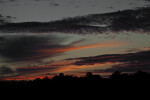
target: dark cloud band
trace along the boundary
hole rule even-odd
[[[11,35],[9,36],[1,36],[0,41],[0,55],[5,58],[6,58],[10,61],[16,61],[29,60],[41,58],[46,56],[50,56],[54,55],[51,53],[48,55],[41,55],[44,53],[39,51],[41,50],[50,49],[56,48],[59,48],[63,46],[58,43],[60,43],[64,40],[63,39],[57,38],[53,36],[40,36],[36,35],[32,36],[28,35],[24,36],[15,36],[17,35],[11,36]]]
[[[147,8],[141,8],[134,10],[127,10],[109,13],[103,14],[93,14],[86,16],[77,17],[62,19],[64,20],[59,20],[48,22],[32,22],[14,23],[9,23],[4,25],[0,25],[0,29],[2,33],[3,32],[8,33],[6,32],[17,33],[23,32],[25,33],[29,32],[36,33],[51,33],[55,32],[66,33],[77,33],[81,34],[94,33],[102,33],[110,31],[114,32],[123,31],[137,31],[150,32],[150,27],[149,29],[150,23],[150,16],[149,11],[150,13],[150,7],[145,7]]]
[[[77,61],[73,64],[76,65],[81,65],[79,66],[86,65],[93,65],[98,63],[101,64],[109,62],[114,63],[120,63],[122,64],[115,65],[110,68],[103,70],[102,69],[98,70],[93,70],[96,72],[113,72],[117,70],[119,70],[125,72],[134,72],[138,70],[149,71],[150,71],[150,62],[149,64],[150,58],[150,51],[144,51],[142,52],[133,53],[125,54],[117,54],[103,55],[94,57],[90,57],[78,58],[79,61]],[[72,59],[71,59],[69,60],[74,60]]]

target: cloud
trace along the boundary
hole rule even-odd
[[[64,46],[59,44],[63,41],[64,41],[64,39],[55,37],[53,36],[43,36],[33,35],[29,36],[31,35],[27,35],[19,36],[15,35],[13,36],[2,36],[0,39],[0,55],[5,58],[9,61],[16,61],[29,60],[41,58],[51,56],[53,55],[53,52],[46,55],[43,55],[43,52],[39,52],[41,51],[39,50],[48,49],[60,48]]]
[[[90,48],[104,46],[102,42],[102,44],[91,45],[83,46],[76,46],[79,45],[81,43],[86,41],[85,39],[81,39],[68,44],[62,44],[68,39],[65,37],[61,37],[53,35],[36,35],[38,34],[31,35],[27,34],[29,35],[1,35],[0,40],[0,56],[4,58],[4,62],[9,62],[26,61],[38,61],[44,58],[47,58],[62,54],[65,52],[75,50]],[[106,46],[109,46],[113,44],[111,44],[106,44]]]
[[[130,62],[126,63],[113,66],[112,67],[105,70],[98,70],[101,72],[113,72],[117,71],[126,72],[133,72],[141,70],[143,71],[150,72],[150,66],[149,68],[150,64],[147,60],[147,62]]]
[[[150,71],[150,67],[149,69],[150,63],[149,64],[150,56],[150,51],[142,51],[140,52],[135,53],[119,54],[113,54],[103,55],[92,57],[77,58],[75,58],[79,60],[75,62],[74,61],[74,65],[82,66],[83,65],[88,65],[86,66],[90,65],[101,64],[110,63],[108,62],[113,63],[120,63],[116,65],[114,65],[110,68],[97,70],[94,70],[94,72],[113,72],[117,70],[125,72],[134,72],[138,70],[149,71]],[[74,59],[69,59],[72,60],[76,60]]]
[[[92,48],[103,47],[107,47],[118,46],[122,46],[126,44],[127,43],[121,42],[119,42],[109,41],[96,44],[88,45],[78,46],[74,45],[77,43],[78,45],[78,42],[82,42],[82,39],[81,41],[79,40],[80,41],[75,41],[75,42],[63,47],[59,48],[48,49],[40,50],[41,53],[42,51],[44,55],[51,54],[49,53],[57,54],[70,51],[79,50]]]
[[[16,70],[16,72],[20,74],[21,75],[25,75],[37,73],[42,73],[43,72],[50,71],[51,69],[51,71],[56,69],[56,67],[46,66],[37,66],[33,67],[18,67]]]
[[[16,18],[15,17],[9,16],[4,16],[0,14],[0,25],[4,25],[8,23],[11,23],[12,20]],[[1,0],[0,2],[1,4]]]
[[[63,60],[61,61],[50,63],[45,64],[40,66],[26,67],[17,67],[15,73],[17,73],[17,74],[9,76],[10,77],[5,77],[6,79],[19,78],[23,77],[25,79],[31,78],[31,76],[38,77],[40,77],[40,75],[46,75],[45,73],[51,73],[47,75],[53,75],[62,72],[71,73],[76,72],[74,73],[80,72],[78,73],[83,72],[90,71],[96,73],[111,73],[118,70],[122,72],[135,72],[139,70],[150,72],[150,61],[149,63],[150,57],[150,51],[143,51],[141,52],[134,53],[120,54],[114,54],[104,55],[89,57],[76,58]],[[5,74],[8,72],[11,73],[8,71],[2,71],[6,73]]]
[[[14,80],[19,79],[21,79],[22,76],[22,80],[24,76],[24,79],[28,79],[30,78],[34,79],[35,78],[39,75],[44,75],[42,76],[47,75],[54,75],[53,73],[51,74],[49,72],[54,70],[58,68],[57,67],[49,66],[41,66],[27,67],[18,67],[14,70],[13,70],[9,67],[5,66],[1,66],[0,69],[0,78],[3,79],[8,79],[6,80],[12,79],[16,79]],[[34,76],[36,77],[33,77]]]
[[[28,67],[18,67],[14,70],[13,70],[9,67],[5,66],[1,66],[0,69],[0,78],[2,79],[11,80],[15,80],[19,79],[17,80],[33,79],[37,78],[39,74],[39,78],[42,74],[42,76],[47,75],[54,76],[53,72],[51,75],[49,72],[49,71],[53,71],[53,70],[57,69],[57,67],[49,66],[42,66]]]
[[[0,76],[3,75],[7,75],[14,74],[14,71],[10,68],[6,66],[5,67],[4,65],[0,67]]]
[[[0,4],[6,3],[6,1],[2,0],[0,0]]]
[[[108,32],[110,33],[116,31],[114,32],[127,31],[137,31],[150,32],[149,25],[150,27],[149,20],[150,22],[149,16],[150,18],[149,10],[150,12],[150,7],[145,7],[147,8],[141,8],[134,10],[131,9],[129,10],[120,11],[102,14],[93,14],[85,16],[81,16],[70,18],[65,18],[65,19],[48,22],[29,22],[15,23],[11,23],[3,25],[0,25],[0,30],[3,32],[8,33],[6,32],[18,33],[22,32],[26,33],[30,32],[35,33],[51,33],[55,32],[66,33],[83,34],[94,33],[98,33],[102,34]]]

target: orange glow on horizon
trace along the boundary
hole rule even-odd
[[[43,79],[45,76],[25,76],[21,75],[23,76],[19,76],[13,77],[3,78],[3,80],[8,80],[9,81],[14,80],[18,81],[25,80],[33,80],[37,78]],[[55,77],[52,75],[48,75],[50,76],[46,76],[51,79],[51,78]]]
[[[27,67],[17,67],[21,69],[22,68],[27,70],[27,72],[20,76],[12,77],[7,78],[4,80],[33,80],[37,78],[42,78],[46,77],[40,74],[48,72],[51,73],[56,73],[54,74],[59,73],[57,74],[61,73],[65,73],[79,71],[79,72],[82,71],[86,71],[90,69],[91,70],[96,69],[100,69],[106,67],[107,67],[114,64],[114,63],[109,62],[105,63],[98,63],[91,65],[74,65],[74,61],[75,62],[80,59],[75,59],[77,60],[63,60],[51,63],[48,63],[44,65],[39,66]],[[51,49],[41,50],[38,52],[43,52],[43,55],[39,56],[40,57],[47,56],[51,54],[56,54],[69,51],[85,49],[91,48],[102,47],[106,47],[121,46],[127,44],[124,42],[120,42],[108,41],[110,42],[105,42],[97,44],[90,45],[78,46],[70,46],[62,48],[57,48]],[[54,75],[50,75],[51,79]],[[30,70],[30,69],[32,69],[34,70]],[[54,70],[53,68],[54,66]],[[28,72],[28,68],[29,70]]]
[[[46,76],[47,76],[51,79],[52,78],[57,74],[62,73],[75,73],[79,72],[77,75],[76,73],[77,77],[78,77],[82,76],[79,74],[81,74],[80,72],[86,72],[87,70],[91,70],[91,72],[94,68],[94,70],[99,69],[104,69],[110,66],[116,64],[114,63],[109,62],[105,63],[102,64],[98,63],[91,65],[73,65],[72,61],[68,62],[64,61],[63,63],[63,60],[60,64],[58,61],[58,65],[56,62],[55,65],[56,69],[52,70],[44,69],[45,68],[52,67],[54,64],[47,66],[48,65],[43,66],[27,67],[17,67],[19,68],[23,68],[28,69],[33,68],[37,69],[35,68],[40,68],[44,70],[42,71],[38,71],[40,72],[36,71],[32,72],[18,76],[11,77],[5,78],[3,79],[6,80],[33,80],[37,78],[43,79]],[[52,73],[53,75],[42,75],[42,73]],[[63,66],[60,66],[61,65]],[[54,73],[56,74],[53,74]]]

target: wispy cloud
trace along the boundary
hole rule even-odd
[[[107,41],[109,42],[105,42],[91,45],[77,46],[72,45],[72,44],[65,47],[60,48],[48,49],[42,50],[39,52],[44,52],[45,54],[46,55],[53,52],[55,54],[69,51],[78,50],[87,49],[92,48],[103,47],[107,47],[122,46],[127,44],[124,42],[119,42],[111,41]]]
[[[21,77],[24,77],[24,79],[34,78],[39,77],[43,77],[44,73],[50,73],[46,75],[50,75],[51,77],[57,74],[62,72],[65,73],[77,73],[74,75],[80,76],[82,72],[85,72],[90,71],[94,73],[98,73],[102,74],[105,73],[105,75],[106,75],[118,70],[122,72],[135,72],[139,70],[150,72],[150,67],[149,69],[150,63],[149,64],[150,56],[150,51],[144,51],[142,52],[133,53],[121,54],[113,54],[96,56],[90,57],[76,58],[63,60],[56,62],[48,63],[40,66],[26,67],[17,67],[15,72],[13,72],[14,73],[18,73],[13,75],[12,73],[12,71],[7,68],[1,68],[3,69],[3,73],[8,74],[12,74],[10,77],[3,77],[6,79],[21,79]]]

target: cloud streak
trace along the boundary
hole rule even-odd
[[[55,49],[49,49],[39,51],[41,52],[45,52],[43,53],[48,54],[53,51],[54,55],[56,53],[57,54],[58,53],[70,51],[79,50],[92,48],[103,47],[108,47],[121,46],[125,45],[127,44],[123,42],[119,42],[109,41],[108,42],[100,43],[91,45],[77,46],[73,46],[72,44],[67,46],[63,48]]]
[[[7,74],[7,72],[13,76],[9,77],[5,77],[5,79],[15,79],[15,76],[17,80],[18,79],[21,77],[27,78],[25,79],[33,78],[33,77],[30,76],[34,76],[34,78],[42,76],[40,77],[42,77],[43,73],[51,73],[46,75],[48,75],[52,76],[62,72],[65,73],[76,73],[77,76],[84,72],[90,71],[94,73],[98,73],[103,74],[104,72],[106,76],[106,73],[110,74],[111,73],[118,70],[122,72],[135,72],[139,70],[150,72],[150,62],[149,64],[150,56],[150,51],[143,51],[141,52],[134,53],[120,54],[114,54],[104,55],[89,57],[76,58],[63,60],[61,61],[49,63],[40,66],[26,67],[17,67],[16,71],[15,72],[12,73],[12,72],[7,68],[1,68],[4,69],[3,72],[3,73]],[[14,76],[13,73],[16,73],[17,73],[17,76],[16,75],[16,74]]]
[[[78,58],[78,61],[77,61],[73,64],[77,65],[81,65],[79,66],[86,65],[87,65],[102,64],[110,62],[111,63],[120,63],[116,65],[114,65],[110,68],[104,69],[93,70],[93,72],[105,73],[106,72],[113,72],[117,70],[124,72],[134,72],[140,70],[148,72],[150,72],[150,66],[149,68],[150,64],[149,62],[150,58],[150,51],[140,51],[142,52],[133,53],[123,54],[119,54],[103,55],[94,57],[90,57]]]

